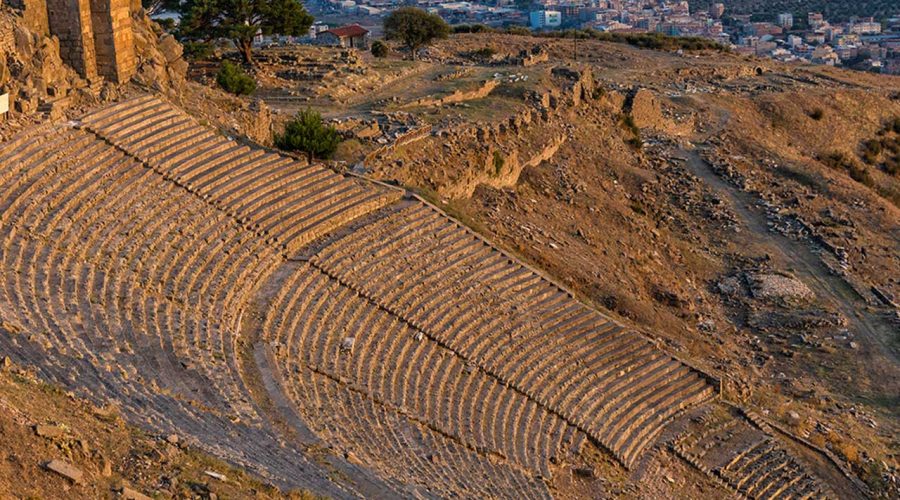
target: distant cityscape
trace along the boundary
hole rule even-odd
[[[855,17],[846,22],[833,22],[817,12],[809,12],[800,19],[789,13],[783,13],[766,22],[751,19],[751,15],[730,14],[723,3],[714,3],[707,9],[692,12],[687,1],[641,0],[486,0],[482,2],[443,0],[417,0],[414,5],[438,14],[451,24],[483,24],[495,27],[526,25],[535,30],[588,29],[611,32],[641,33],[654,32],[674,36],[688,36],[712,39],[739,53],[773,58],[784,62],[799,61],[888,74],[900,75],[900,6],[892,17],[881,21],[868,17]],[[397,7],[410,4],[410,0],[315,0],[312,9],[329,15],[325,18],[354,20],[370,27],[378,25],[378,19]],[[328,28],[320,24],[312,29],[312,36]]]

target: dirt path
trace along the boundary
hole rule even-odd
[[[747,229],[737,236],[750,246],[771,249],[773,254],[792,271],[820,297],[837,309],[848,320],[848,327],[860,342],[859,355],[877,358],[877,362],[864,363],[870,381],[882,381],[878,386],[882,396],[891,397],[900,392],[900,358],[891,344],[891,336],[895,334],[893,326],[878,312],[870,311],[865,301],[843,278],[832,273],[807,242],[793,240],[781,234],[770,231],[765,213],[755,207],[758,200],[751,194],[736,188],[716,174],[708,163],[701,158],[696,149],[680,149],[679,153],[685,161],[688,170],[728,201]]]

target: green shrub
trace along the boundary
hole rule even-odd
[[[862,157],[867,164],[874,165],[877,161],[879,156],[883,150],[881,141],[874,139],[863,142],[863,146]]]
[[[494,56],[498,52],[494,48],[490,47],[483,47],[483,48],[473,51],[472,54],[476,58],[485,60],[489,59]]]
[[[464,33],[492,33],[496,31],[495,29],[483,24],[466,25],[464,24],[462,25],[457,25],[453,26],[453,33],[457,34]]]
[[[891,175],[896,176],[900,173],[900,158],[896,157],[888,158],[884,163],[882,167],[885,172]]]
[[[341,136],[334,127],[324,125],[321,115],[315,111],[309,109],[300,112],[290,121],[286,125],[283,133],[275,135],[275,143],[277,147],[289,151],[301,151],[306,153],[311,164],[315,158],[329,158],[335,151],[341,140]]]
[[[524,26],[511,26],[507,28],[507,33],[513,35],[522,35],[526,36],[534,34],[530,29]]]
[[[224,61],[221,66],[217,74],[216,79],[217,83],[225,90],[230,93],[237,95],[248,95],[254,92],[256,88],[256,82],[251,76],[245,73],[241,67],[228,61]]]
[[[387,44],[380,40],[377,40],[372,43],[371,50],[374,57],[381,58],[385,57],[389,54],[390,50]]]
[[[866,167],[858,164],[854,164],[849,170],[850,175],[852,179],[868,187],[874,187],[875,183]]]
[[[869,187],[873,187],[875,183],[865,166],[860,164],[857,160],[851,158],[840,152],[835,152],[822,159],[822,162],[833,169],[846,171],[850,176],[854,180]]]
[[[501,173],[505,163],[503,156],[499,151],[494,151],[493,155],[493,159],[494,175],[498,177]]]
[[[184,55],[187,59],[194,60],[200,60],[209,58],[212,54],[214,49],[213,44],[206,42],[187,41],[183,43]]]

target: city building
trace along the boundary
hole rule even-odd
[[[560,11],[546,10],[540,10],[530,12],[530,24],[533,29],[542,29],[558,27],[562,25],[562,15]]]
[[[777,25],[786,30],[789,30],[793,28],[794,22],[793,14],[789,13],[783,13],[778,15],[777,21]]]
[[[824,17],[821,13],[816,13],[810,12],[807,17],[807,21],[809,28],[814,30],[820,28],[825,24]]]

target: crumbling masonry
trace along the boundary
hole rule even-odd
[[[87,80],[96,80],[98,76],[120,83],[128,81],[135,72],[136,62],[131,17],[131,6],[128,0],[5,0],[12,6],[22,11],[24,19],[30,29],[43,35],[54,35],[59,39],[61,58]]]

